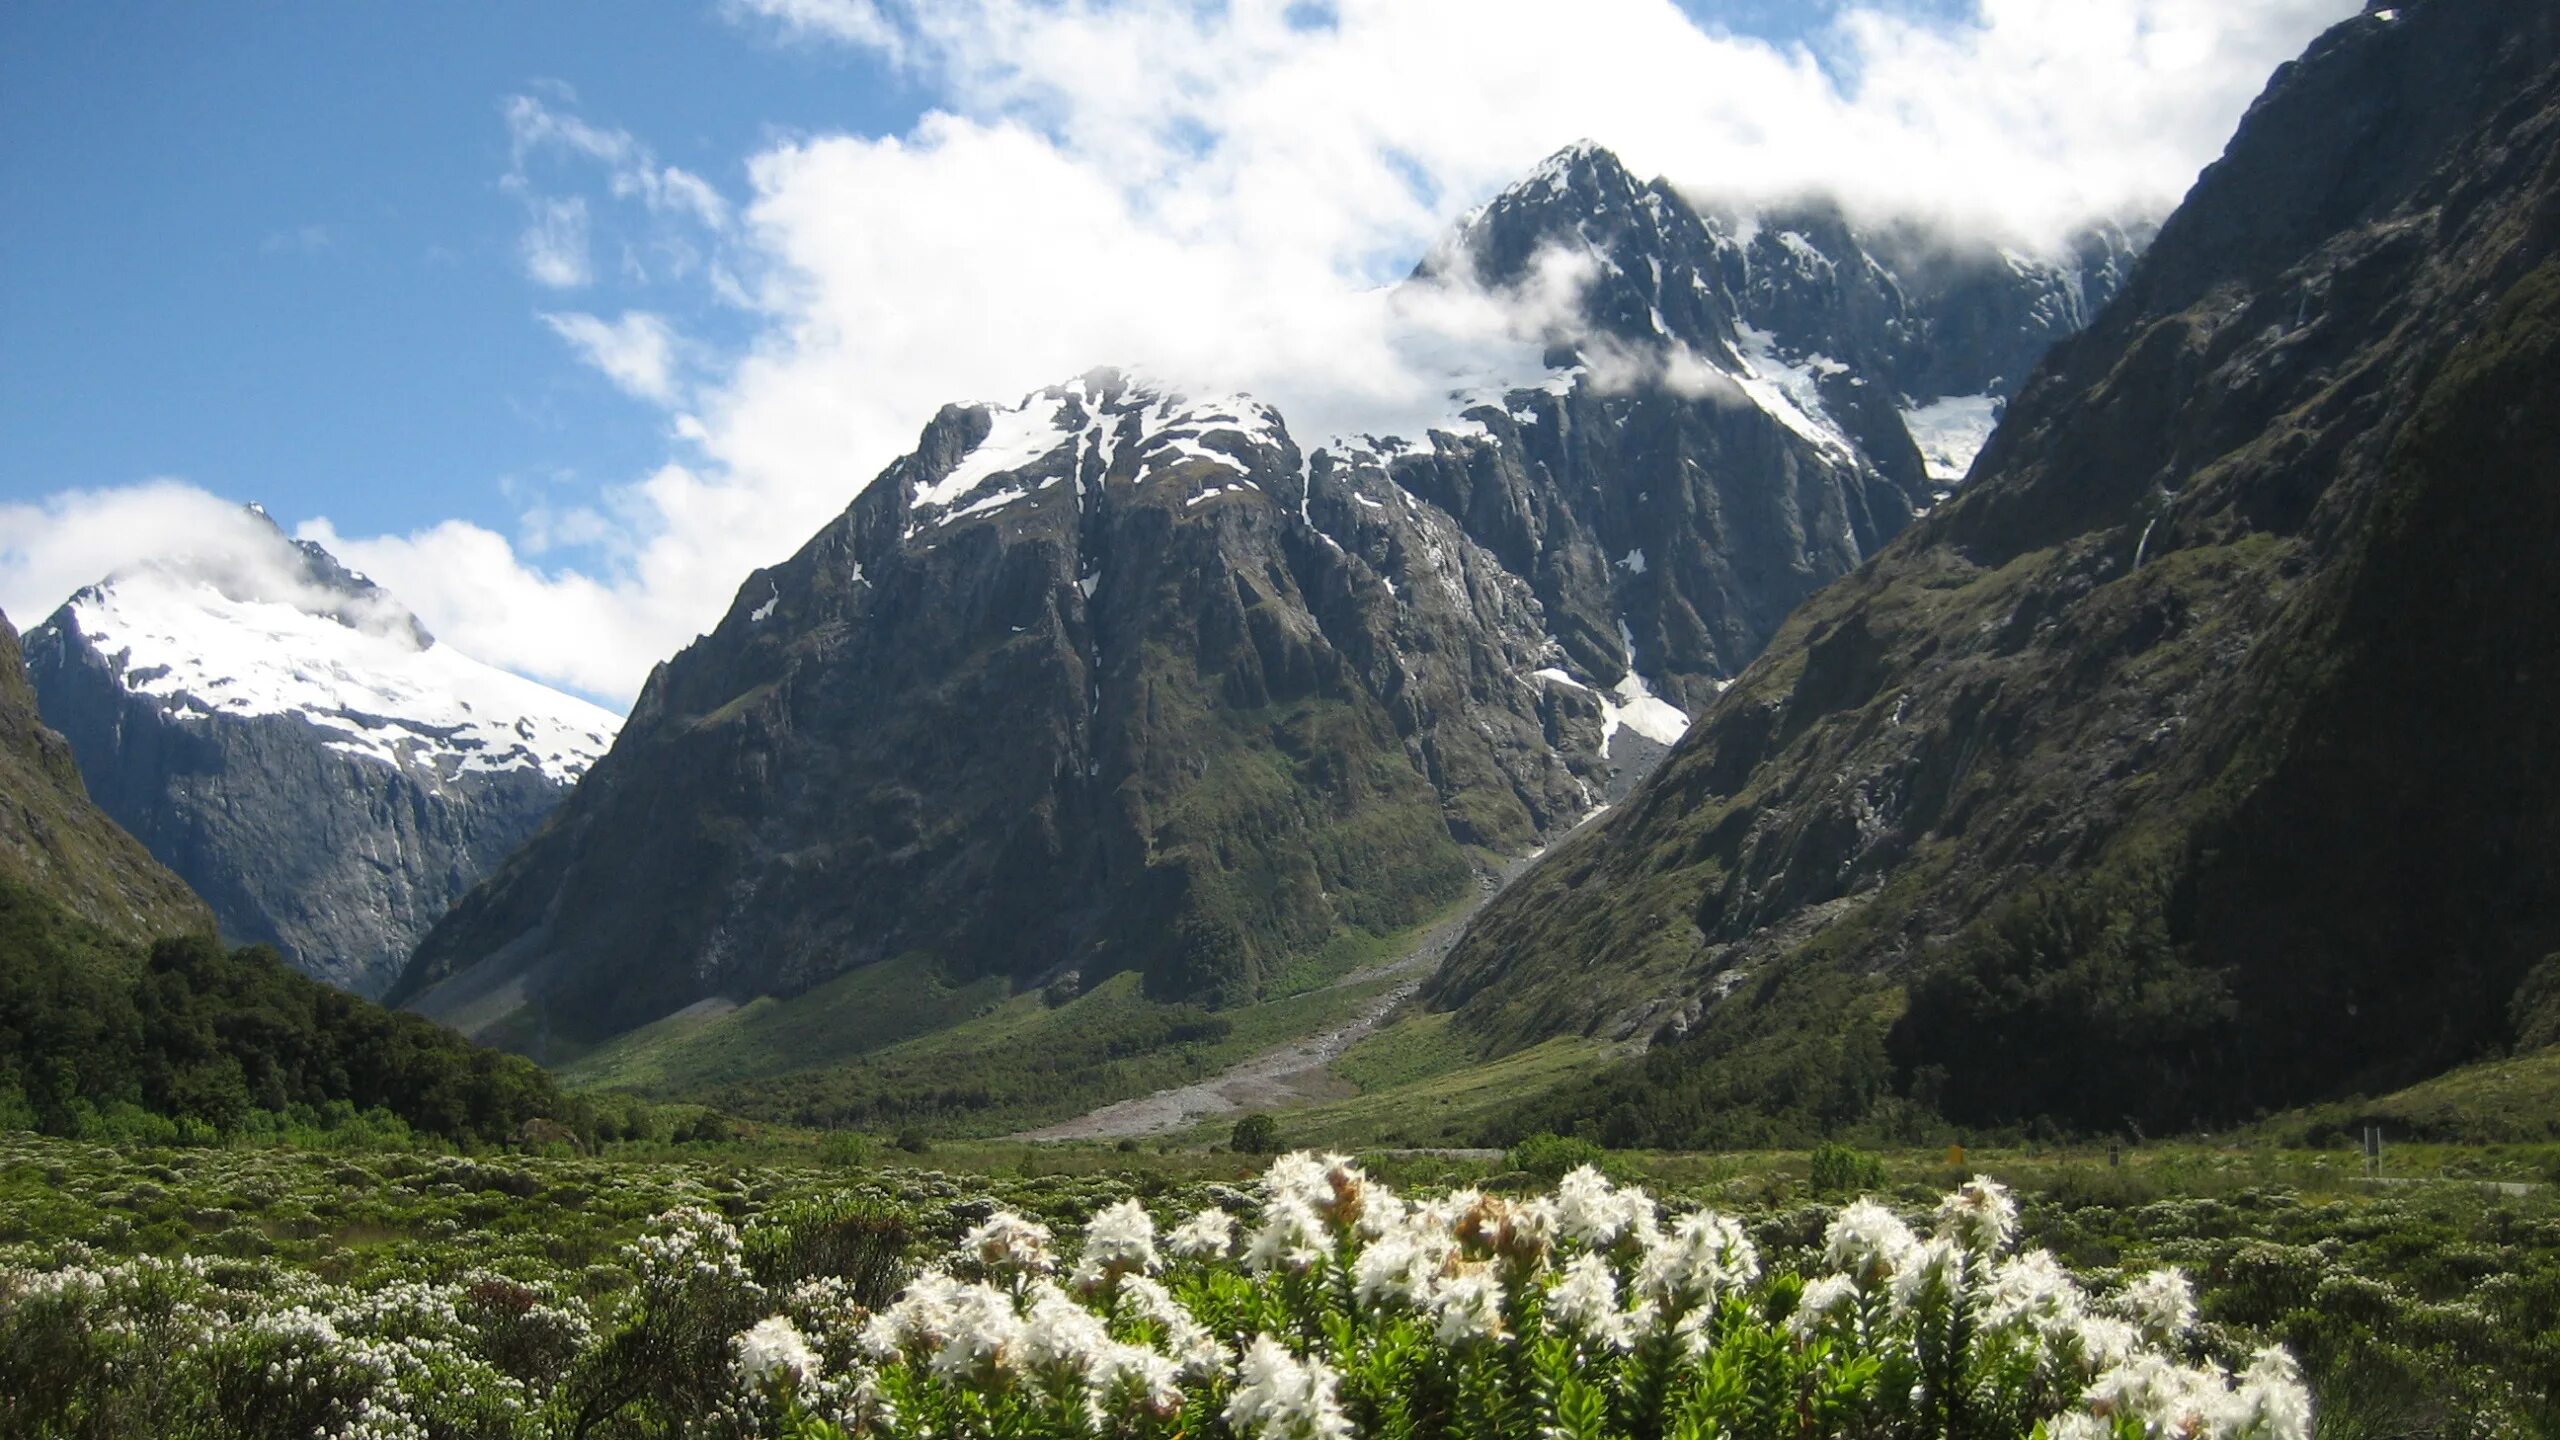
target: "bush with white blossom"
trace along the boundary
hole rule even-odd
[[[750,1196],[717,1173],[617,1172],[665,1187],[607,1247],[546,1266],[534,1246],[481,1231],[305,1269],[265,1255],[117,1256],[68,1240],[0,1262],[0,1435],[460,1439],[673,1436],[931,1440],[1565,1440],[1928,1435],[2292,1440],[2309,1434],[2309,1400],[2284,1351],[2231,1349],[2230,1332],[2200,1323],[2195,1285],[2177,1268],[2086,1284],[2046,1251],[2020,1248],[2017,1208],[2001,1185],[1979,1178],[1919,1211],[1870,1198],[1752,1227],[1719,1210],[1671,1205],[1584,1167],[1535,1197],[1470,1189],[1402,1195],[1341,1156],[1281,1155],[1249,1191],[1211,1185],[1153,1209],[1103,1180],[1013,1190],[1015,1210],[939,1176],[902,1179],[899,1193]],[[285,1200],[282,1167],[310,1165],[347,1201],[466,1209],[515,1173],[403,1161],[395,1188],[339,1161],[176,1156],[124,1164],[114,1192],[156,1206],[156,1190],[220,1172],[248,1204]],[[2288,1275],[2319,1252],[2270,1251],[2234,1273]],[[2353,1300],[2335,1277],[2314,1284],[2342,1315]],[[216,1236],[240,1230],[231,1212],[205,1212]]]
[[[739,1378],[768,1424],[804,1435],[904,1437],[1230,1437],[1234,1440],[1602,1440],[1700,1440],[1728,1436],[2024,1435],[2300,1440],[2310,1434],[2309,1397],[2284,1352],[2264,1349],[2233,1374],[2201,1356],[2191,1285],[2175,1269],[2142,1274],[2107,1295],[2088,1291],[2044,1251],[2016,1249],[2017,1209],[2003,1186],[1980,1176],[1946,1196],[1924,1232],[1873,1199],[1849,1204],[1829,1222],[1815,1275],[1770,1271],[1741,1223],[1708,1209],[1679,1214],[1585,1166],[1536,1199],[1464,1190],[1407,1200],[1341,1157],[1295,1153],[1273,1162],[1248,1213],[1195,1212],[1160,1238],[1155,1219],[1133,1200],[1102,1209],[1067,1256],[1045,1225],[998,1210],[878,1313],[834,1317],[856,1328],[855,1354],[841,1367],[822,1364],[791,1320],[771,1316],[738,1336]]]

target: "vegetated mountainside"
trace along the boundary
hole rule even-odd
[[[0,614],[0,884],[111,942],[142,943],[159,936],[212,930],[214,918],[188,887],[88,800],[73,753],[61,736],[44,727],[27,674],[17,630]]]
[[[1385,935],[1442,910],[1469,884],[1483,853],[1525,850],[1619,791],[1760,646],[1791,605],[1883,544],[1939,493],[1904,418],[1947,398],[1788,339],[1750,297],[1812,316],[1841,272],[1904,303],[1842,225],[1831,257],[1800,235],[1754,248],[1728,238],[1663,185],[1638,185],[1606,150],[1573,146],[1470,220],[1410,283],[1477,285],[1516,299],[1560,267],[1582,280],[1579,306],[1524,348],[1531,383],[1462,396],[1422,440],[1356,435],[1303,444],[1278,412],[1248,396],[1186,397],[1167,385],[1104,370],[1009,405],[948,406],[900,459],[792,559],[749,578],[718,628],[654,673],[614,747],[549,826],[429,934],[394,996],[484,1035],[556,1057],[705,1003],[796,996],[863,968],[901,959],[959,989],[989,976],[1066,995],[1133,971],[1157,1003],[1233,1005],[1343,935]],[[2011,310],[2059,327],[2117,272],[1985,256],[1964,273],[2009,276]],[[1997,373],[1939,367],[1985,390],[1954,409],[1994,405]],[[1931,437],[1969,457],[1972,433],[1946,420]],[[1820,343],[1852,350],[1835,315]]]
[[[580,1115],[539,1070],[520,1059],[476,1047],[420,1017],[393,1013],[293,973],[262,947],[227,952],[213,937],[214,919],[199,898],[86,798],[66,741],[41,725],[14,629],[0,616],[0,1130],[24,1128],[142,1138],[184,1121],[206,1134],[237,1128],[258,1112],[388,1109],[416,1128],[460,1140],[513,1137],[527,1118]]]
[[[2559,946],[2560,670],[2550,659],[2560,599],[2547,541],[2560,521],[2560,414],[2549,404],[2560,332],[2560,16],[2542,4],[2433,1],[2346,21],[2280,72],[2106,311],[2053,354],[2013,405],[1960,496],[1858,573],[1812,599],[1631,801],[1516,886],[1461,943],[1431,995],[1497,1048],[1562,1030],[1659,1035],[1642,1063],[1523,1122],[1584,1121],[1621,1140],[1742,1139],[1933,1108],[1962,1121],[2154,1127],[2208,1123],[2321,1096],[2387,1090],[2509,1042],[2520,983]]]
[[[607,743],[617,721],[598,707],[485,665],[438,643],[388,594],[311,543],[290,540],[268,525],[258,553],[173,556],[123,571],[77,593],[26,640],[44,719],[67,737],[96,802],[206,898],[232,941],[273,945],[299,970],[365,995],[386,989],[420,936],[466,888],[522,843]]]

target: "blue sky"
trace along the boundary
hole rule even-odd
[[[665,158],[735,192],[742,160],[776,130],[904,131],[928,99],[921,87],[865,54],[781,46],[697,5],[550,4],[279,5],[12,5],[0,19],[0,435],[0,494],[26,496],[176,473],[291,517],[326,512],[368,529],[404,529],[461,514],[504,518],[502,484],[628,475],[655,462],[665,449],[658,417],[576,363],[536,314],[545,298],[517,264],[523,206],[501,189],[511,144],[501,105],[512,94],[559,96],[648,135]],[[651,288],[606,275],[602,287],[634,294]],[[717,323],[719,306],[689,307],[696,323]]]
[[[0,522],[0,601],[22,627],[115,556],[191,528],[184,498],[256,501],[385,578],[445,637],[497,662],[618,703],[652,662],[713,621],[751,565],[779,560],[898,450],[940,400],[987,398],[1124,358],[1275,396],[1292,415],[1359,416],[1432,388],[1397,371],[1409,339],[1375,334],[1358,292],[1406,265],[1458,212],[1585,133],[1679,182],[1755,191],[1803,183],[2026,235],[2099,209],[2163,209],[2268,71],[2353,0],[1890,0],[1877,4],[1352,0],[1279,12],[1280,0],[1015,5],[1011,0],[454,4],[24,4],[0,7]],[[536,263],[546,216],[581,241],[568,269]],[[1065,296],[1065,276],[1108,277],[1101,296]]]

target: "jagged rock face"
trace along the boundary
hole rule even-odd
[[[28,660],[45,719],[65,734],[96,802],[206,898],[232,942],[271,944],[301,971],[370,997],[386,989],[424,931],[474,882],[526,839],[609,740],[616,721],[600,709],[466,658],[437,643],[389,596],[316,546],[275,535],[271,555],[173,559],[123,572],[79,593],[28,636]]]
[[[1603,267],[1582,296],[1590,318],[1558,328],[1538,382],[1466,400],[1422,438],[1306,439],[1251,397],[1196,399],[1105,371],[1010,406],[952,406],[830,526],[788,562],[748,579],[723,624],[653,676],[621,737],[553,824],[428,936],[395,996],[483,1035],[597,1039],[715,997],[789,996],[861,965],[920,952],[959,976],[1143,973],[1157,995],[1243,1000],[1281,963],[1351,926],[1380,931],[1420,918],[1468,884],[1471,847],[1510,852],[1563,829],[1630,784],[1805,597],[1896,534],[1933,493],[1892,407],[1879,412],[1900,459],[1883,463],[1830,408],[1858,387],[1824,382],[1769,335],[1741,343],[1707,224],[1658,185],[1640,194],[1607,152],[1577,147],[1492,206],[1442,252],[1503,287],[1563,241],[1599,246],[1625,272],[1672,276],[1639,310]],[[1602,190],[1618,204],[1605,234],[1575,228]],[[1631,329],[1659,303],[1675,320]]]
[[[1640,367],[1667,346],[1725,373],[1745,368],[1795,404],[1807,432],[1847,444],[1920,507],[1960,480],[1999,412],[2050,346],[2081,328],[2119,290],[2151,231],[2107,222],[2082,228],[2051,254],[2036,254],[1910,222],[1861,225],[1822,200],[1747,210],[1709,200],[1698,209],[1664,180],[1639,183],[1609,152],[1584,142],[1552,158],[1532,179],[1486,207],[1421,268],[1423,276],[1464,272],[1494,286],[1523,287],[1560,260],[1592,276],[1567,347]]]
[[[214,924],[202,901],[88,799],[69,743],[44,725],[26,672],[18,633],[0,614],[0,880],[11,890],[54,905],[116,940],[135,946],[172,935],[209,932]]]
[[[2093,326],[2057,349],[2018,398],[1960,495],[1869,565],[1809,603],[1628,803],[1491,907],[1435,982],[1434,999],[1496,1044],[1591,1027],[1664,1038],[1638,1073],[1568,1103],[1625,1121],[1615,1139],[1690,1139],[1758,1106],[1816,1126],[1875,1103],[1892,1067],[1909,1097],[1964,1119],[2179,1126],[2348,1090],[2387,1090],[2500,1044],[2518,980],[2560,944],[2560,773],[2551,765],[2549,636],[2560,612],[2546,541],[2560,495],[2549,393],[2560,333],[2560,20],[2545,5],[2435,1],[2349,20],[2284,69]]]

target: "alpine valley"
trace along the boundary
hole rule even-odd
[[[393,998],[586,1075],[823,1123],[1001,1123],[1058,1115],[1203,1066],[1265,1030],[1272,1002],[1296,1000],[1300,1025],[1337,1020],[1345,973],[1397,954],[1505,865],[1624,794],[1810,594],[1854,569],[1949,492],[2033,358],[2123,283],[2134,240],[2108,226],[2048,259],[1931,244],[1913,227],[1858,228],[1820,204],[1735,218],[1699,208],[1587,142],[1568,148],[1468,220],[1406,283],[1517,294],[1560,267],[1581,277],[1578,308],[1539,337],[1549,364],[1510,388],[1460,396],[1421,436],[1299,437],[1269,404],[1104,370],[1004,404],[952,405],[798,555],[748,579],[719,627],[654,673],[613,747],[549,825],[429,933]],[[1044,1058],[1035,1072],[951,1054],[978,1037]]]

